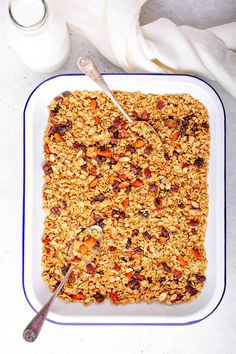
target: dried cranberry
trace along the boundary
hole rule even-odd
[[[117,128],[121,123],[122,125],[122,121],[123,122],[121,118],[116,118],[113,123],[113,127],[114,126]]]
[[[200,283],[203,283],[206,279],[207,278],[203,275],[199,275],[197,273],[195,276],[197,281]]]
[[[118,272],[121,270],[121,266],[117,263],[115,261],[113,269],[114,270]]]
[[[141,114],[141,116],[140,120],[148,121],[150,118],[150,114],[151,113],[145,112]]]
[[[168,154],[168,153],[165,152],[164,155],[164,157],[166,161],[170,160],[170,158]]]
[[[110,246],[109,247],[109,251],[111,252],[115,252],[117,249],[118,248],[112,245]]]
[[[148,218],[149,216],[149,212],[147,211],[138,211],[138,214],[145,218]]]
[[[197,230],[194,228],[192,228],[191,231],[193,235],[197,235]]]
[[[133,154],[134,153],[136,152],[136,149],[133,145],[129,144],[126,146],[126,151],[128,151]]]
[[[139,233],[138,229],[133,229],[132,232],[132,236],[137,236]]]
[[[204,163],[203,159],[201,158],[197,158],[194,163],[194,166],[198,168],[202,168]]]
[[[117,145],[120,141],[120,139],[113,137],[112,137],[110,141],[112,145]]]
[[[149,155],[153,152],[153,148],[151,146],[147,146],[144,150],[144,152],[143,150],[144,154]]]
[[[149,177],[150,179],[152,175],[150,169],[149,168],[145,168],[144,171],[144,173],[145,177],[149,179]]]
[[[190,226],[196,226],[194,227],[199,226],[199,221],[195,219],[191,219],[189,223]]]
[[[93,297],[94,297],[97,303],[102,303],[103,302],[105,297],[101,294],[97,292]]]
[[[154,193],[158,191],[158,188],[156,184],[151,184],[149,187],[149,192]]]
[[[102,193],[101,193],[93,198],[95,199],[93,200],[101,202],[105,200],[105,195]]]
[[[120,213],[120,217],[123,219],[127,218],[126,217],[126,215],[124,211],[121,211]]]
[[[144,231],[146,232],[143,232],[143,236],[145,239],[149,239],[151,237],[149,232],[148,231]]]
[[[96,272],[96,270],[93,265],[89,263],[89,264],[86,265],[86,270],[88,274],[94,275]]]
[[[55,215],[60,215],[60,209],[58,207],[54,207],[51,209],[51,213]]]
[[[51,168],[52,164],[50,162],[46,162],[46,164],[45,162],[43,166],[43,170],[45,174],[46,175],[50,175],[53,171],[52,166]]]
[[[179,186],[180,185],[174,184],[170,186],[172,187],[169,189],[173,192],[178,192],[179,190]]]
[[[139,280],[135,279],[132,280],[131,279],[128,283],[128,286],[133,290],[138,290],[140,288],[140,284]]]
[[[154,204],[157,209],[161,209],[162,205],[161,200],[158,196],[157,198],[155,198]]]
[[[127,249],[128,249],[132,246],[131,245],[132,242],[130,237],[128,237],[125,247]]]
[[[160,108],[160,110],[164,108],[165,104],[162,100],[158,100],[157,103],[157,105],[156,105],[159,110]]]
[[[72,145],[72,147],[75,149],[77,149],[83,146],[77,141],[74,141]]]
[[[171,273],[171,268],[168,266],[167,266],[166,262],[163,262],[162,264],[163,268],[167,273]]]

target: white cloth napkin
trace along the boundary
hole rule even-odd
[[[236,50],[236,22],[202,30],[189,26],[178,26],[166,18],[160,18],[153,22],[143,26],[139,24],[140,9],[147,0],[48,0],[61,14],[67,22],[87,37],[100,52],[112,62],[128,72],[156,72],[181,71],[203,76],[208,79],[217,81],[236,98],[236,53],[232,50]],[[158,60],[158,65],[152,62],[153,57]]]

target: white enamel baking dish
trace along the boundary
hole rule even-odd
[[[223,297],[225,289],[225,153],[225,114],[223,105],[218,95],[210,85],[200,79],[187,75],[139,74],[106,74],[106,80],[111,88],[128,91],[141,91],[145,93],[188,93],[202,102],[209,110],[211,140],[210,151],[209,174],[208,178],[209,208],[208,224],[206,234],[206,247],[208,263],[207,278],[201,295],[194,301],[185,304],[169,306],[158,303],[148,305],[144,302],[137,304],[118,306],[113,305],[106,301],[100,305],[95,304],[85,307],[79,303],[68,303],[57,299],[48,317],[49,321],[63,325],[113,324],[174,325],[193,324],[209,316],[219,305]],[[42,209],[41,197],[43,182],[42,162],[43,158],[43,132],[47,124],[47,107],[51,99],[66,90],[94,90],[98,88],[83,75],[72,74],[56,76],[45,81],[36,87],[27,100],[24,111],[24,160],[23,215],[22,238],[23,270],[22,283],[25,296],[30,306],[37,312],[51,295],[48,288],[41,279],[41,239],[43,232],[44,213]]]

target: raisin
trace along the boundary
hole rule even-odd
[[[112,145],[117,145],[119,143],[120,139],[112,137],[110,141]]]
[[[179,190],[179,186],[177,184],[173,184],[173,186],[172,184],[170,190],[174,192],[178,192]]]
[[[136,279],[132,279],[134,280],[130,280],[128,283],[128,286],[133,290],[139,290],[140,286],[140,284],[139,280]]]
[[[206,279],[207,278],[203,275],[199,275],[197,273],[195,276],[197,281],[200,283],[203,283]]]
[[[102,303],[103,302],[105,297],[101,294],[97,292],[93,297],[94,297],[97,303]]]
[[[129,249],[131,246],[131,242],[132,244],[130,236],[127,240],[125,247],[127,249]]]
[[[161,209],[162,207],[161,199],[158,197],[159,198],[155,198],[154,204],[157,209]]]
[[[179,154],[175,149],[173,152],[173,156],[174,156],[178,159]]]
[[[133,229],[132,232],[132,236],[137,236],[139,233],[138,229]]]
[[[153,148],[151,146],[147,146],[144,150],[144,152],[143,150],[144,154],[149,155],[153,152]]]
[[[114,138],[118,138],[119,134],[119,131],[117,129],[115,132],[114,130],[113,136]]]
[[[68,118],[66,122],[66,127],[68,131],[72,129],[73,127],[72,123]]]
[[[113,186],[113,190],[117,195],[120,191],[120,189],[118,185],[115,185]]]
[[[65,97],[67,97],[71,95],[71,92],[69,91],[66,91],[62,92],[62,95]]]
[[[133,145],[129,144],[126,146],[126,151],[128,151],[133,154],[134,153],[136,152],[136,149]]]
[[[166,262],[163,262],[162,264],[163,268],[167,273],[171,273],[171,268],[168,266],[167,266]]]
[[[194,166],[198,168],[202,168],[204,163],[203,159],[201,158],[197,158],[194,163]]]
[[[151,277],[147,277],[148,283],[151,284],[152,282],[152,278]]]
[[[121,212],[117,210],[112,210],[112,216],[116,218],[119,218],[121,216]]]
[[[139,247],[136,247],[133,249],[134,253],[138,254],[143,252],[142,248],[138,246]]]
[[[194,228],[192,228],[191,231],[193,235],[197,235],[197,230]]]
[[[125,189],[125,193],[128,195],[131,191],[131,185],[130,185]]]
[[[164,157],[166,161],[170,160],[170,158],[168,154],[168,153],[165,152],[164,155]]]
[[[209,124],[207,122],[203,122],[202,125],[203,128],[208,130],[209,128]]]
[[[166,281],[166,278],[164,277],[160,277],[159,280],[160,284],[161,284]]]
[[[195,226],[193,227],[199,226],[199,221],[195,219],[191,219],[189,223],[189,226]]]
[[[189,284],[186,288],[186,290],[189,294],[190,293],[191,296],[193,296],[197,294],[199,292],[197,290],[190,285]]]
[[[43,170],[45,174],[46,175],[50,175],[53,171],[52,166],[51,168],[52,164],[49,162],[45,162],[43,166]]]
[[[198,124],[195,122],[193,125],[192,130],[195,134],[196,131],[198,131]]]
[[[51,213],[55,215],[60,215],[60,209],[58,207],[54,207],[51,209]]]
[[[147,211],[138,211],[138,214],[144,217],[144,218],[148,218],[149,216],[149,212]]]
[[[117,129],[113,124],[112,126],[108,127],[108,132],[113,133],[118,130]]]
[[[161,236],[166,237],[168,240],[170,238],[169,233],[164,227],[162,227]]]
[[[101,193],[93,198],[95,199],[93,200],[101,202],[105,200],[105,195],[102,193]]]
[[[180,136],[182,137],[186,134],[187,128],[188,127],[182,126],[179,131],[178,133],[179,135]]]
[[[143,236],[145,239],[149,239],[151,237],[149,232],[148,231],[144,231],[146,232],[143,232]]]
[[[156,184],[151,184],[149,187],[149,192],[154,193],[158,191],[158,188]]]
[[[64,276],[65,276],[69,269],[69,266],[65,267],[67,266],[65,266],[61,268],[61,271]]]

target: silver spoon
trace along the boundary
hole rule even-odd
[[[67,271],[63,279],[56,289],[55,291],[49,300],[35,316],[30,322],[24,330],[23,332],[23,336],[24,340],[28,342],[32,342],[36,340],[47,317],[47,315],[54,301],[68,279],[74,268],[72,264]],[[92,255],[90,260],[86,262],[86,265],[90,263],[94,257],[94,253],[97,253],[100,249],[101,244],[103,239],[103,231],[101,227],[97,225],[95,225],[81,231],[77,236],[81,233],[81,232],[85,232],[88,231],[91,235],[91,230],[96,230],[100,232],[101,236],[99,240],[99,247],[96,248]],[[73,249],[74,244],[77,239],[77,237],[76,237],[72,243],[68,250],[68,255],[70,255]]]
[[[81,71],[88,77],[97,84],[100,88],[111,100],[120,111],[129,123],[132,125],[136,124],[137,122],[129,117],[129,116],[124,110],[114,96],[108,86],[92,59],[89,57],[82,57],[78,59],[77,64]],[[148,122],[144,121],[138,121],[138,123],[140,123],[144,124],[150,128],[152,132],[154,132],[158,137],[158,135],[155,129]]]

